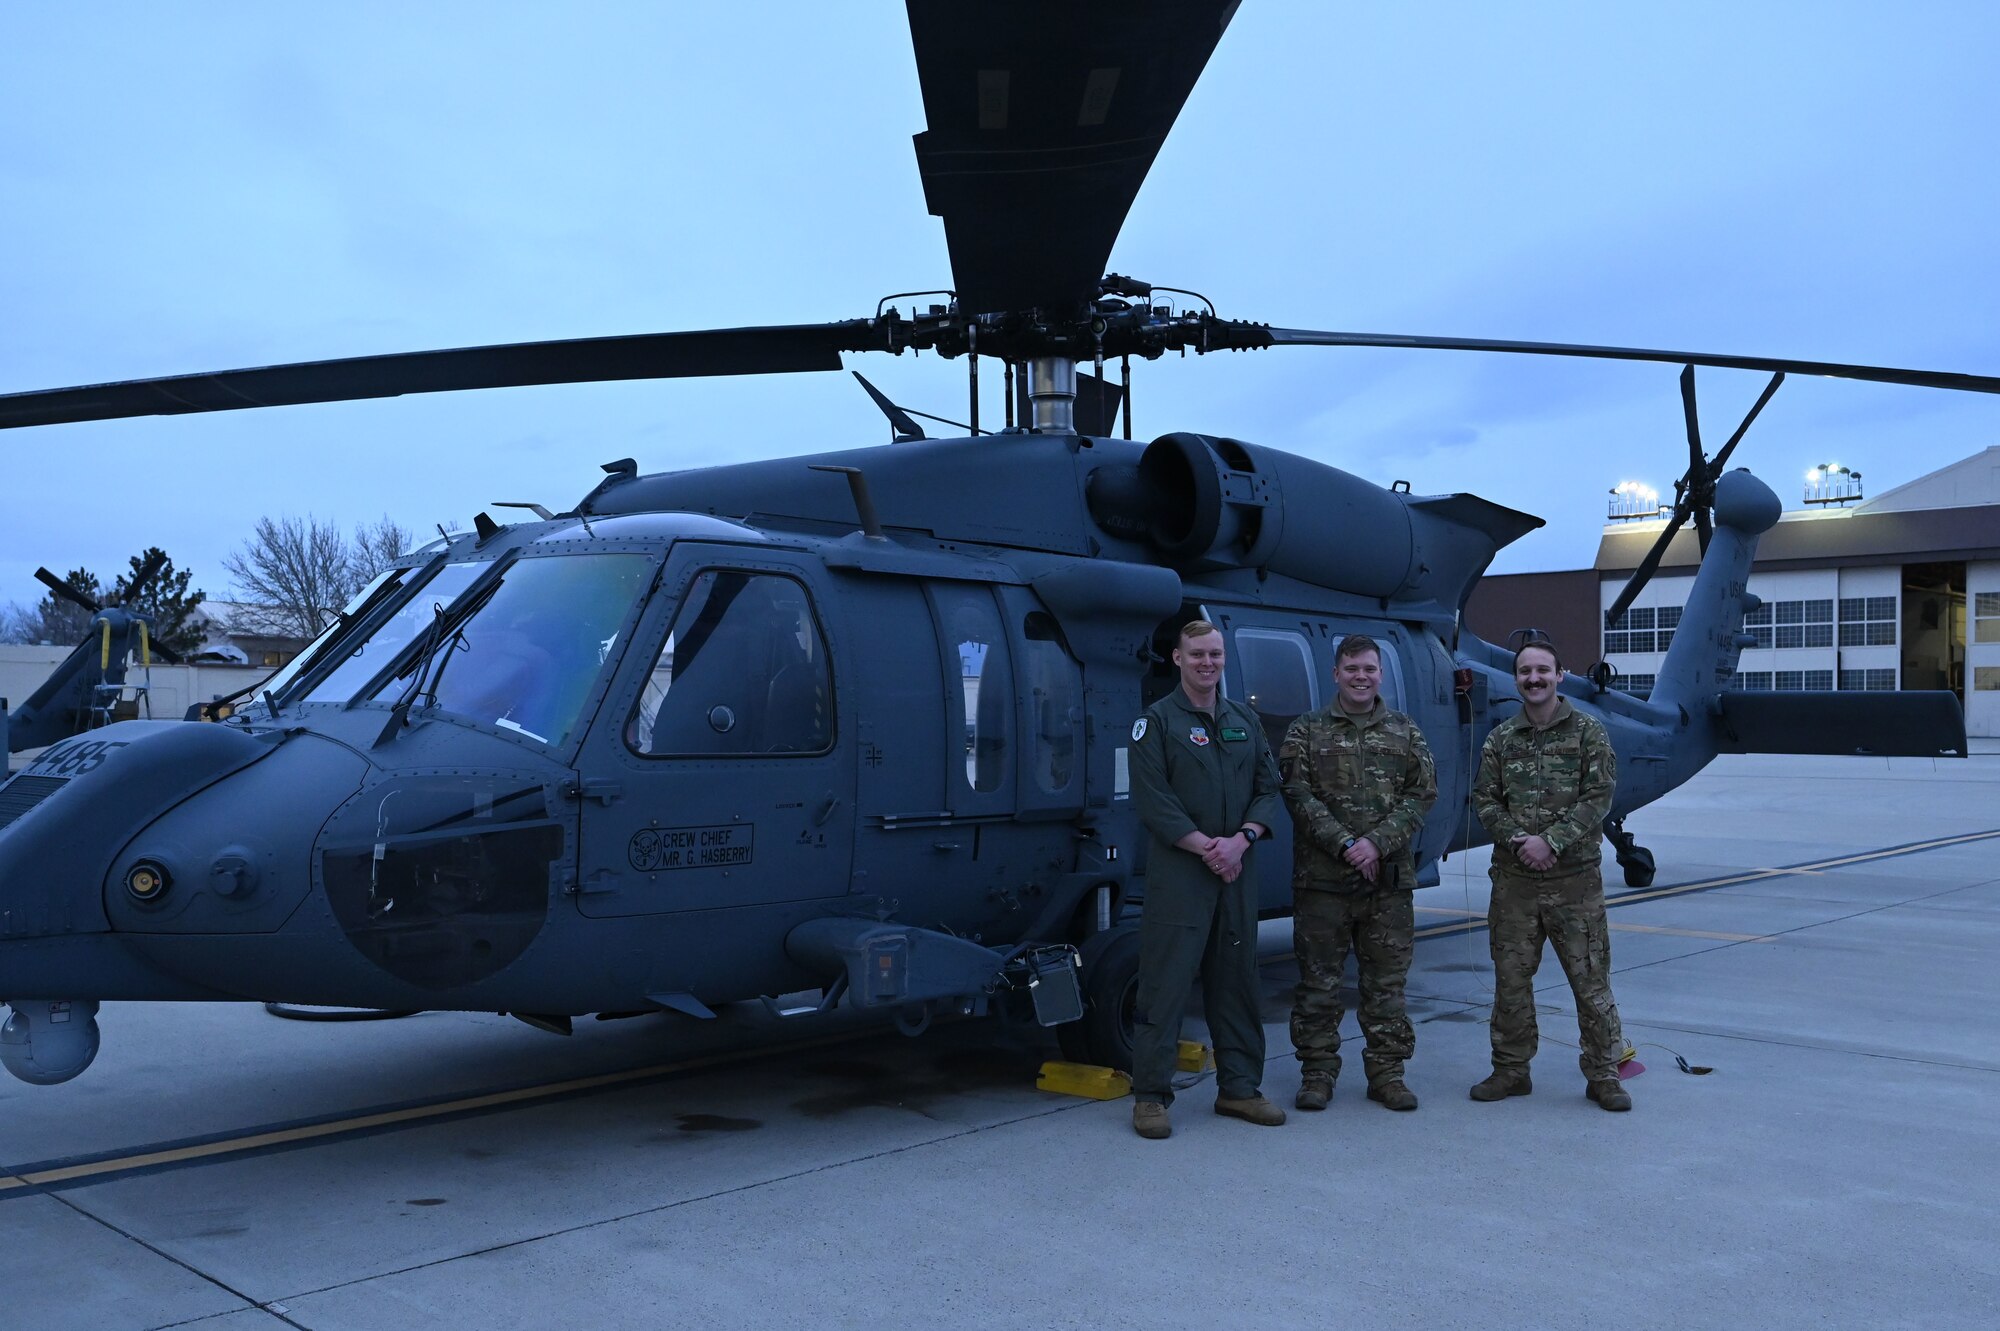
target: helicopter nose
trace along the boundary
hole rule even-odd
[[[215,781],[271,755],[279,741],[229,727],[170,721],[130,721],[112,725],[54,745],[0,788],[0,941],[100,933],[110,929],[101,889],[115,851],[153,819]],[[0,969],[6,988],[25,993],[14,960]]]

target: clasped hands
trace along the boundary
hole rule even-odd
[[[1233,883],[1240,876],[1249,841],[1240,833],[1220,838],[1213,838],[1197,832],[1184,839],[1182,844],[1189,850],[1201,857],[1205,866],[1227,883]]]
[[[1510,844],[1519,859],[1529,868],[1536,871],[1546,871],[1555,867],[1558,857],[1549,842],[1541,835],[1518,834],[1510,839]]]

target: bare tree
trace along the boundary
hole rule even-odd
[[[334,523],[288,516],[280,519],[261,518],[243,548],[222,560],[237,589],[236,599],[243,608],[232,626],[242,630],[287,637],[313,638],[331,623],[346,600],[351,583],[351,555],[346,538]]]
[[[327,627],[354,593],[415,543],[410,533],[385,516],[375,524],[358,526],[351,541],[329,520],[289,517],[260,519],[250,539],[223,563],[235,583],[237,600],[242,607],[232,626],[240,630],[296,638],[312,638]]]
[[[357,525],[352,548],[352,594],[414,547],[417,541],[413,534],[384,514],[376,523]]]
[[[40,617],[36,611],[18,602],[12,602],[0,608],[0,644],[31,644],[39,641]]]

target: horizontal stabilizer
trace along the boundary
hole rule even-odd
[[[1719,752],[1752,753],[1941,757],[1964,757],[1967,749],[1964,719],[1957,694],[1947,691],[1746,693],[1732,691],[1720,695]]]
[[[1411,508],[1435,514],[1447,520],[1483,532],[1493,543],[1496,551],[1545,524],[1543,519],[1493,502],[1469,493],[1420,497],[1410,500]]]

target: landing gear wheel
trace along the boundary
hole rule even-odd
[[[1623,871],[1624,881],[1628,887],[1641,888],[1652,886],[1656,873],[1655,858],[1651,851],[1634,844],[1628,851],[1620,854],[1618,858]]]
[[[1608,821],[1604,829],[1606,838],[1613,844],[1616,861],[1623,871],[1624,881],[1628,887],[1643,888],[1653,884],[1656,869],[1655,858],[1649,850],[1637,844],[1634,835],[1624,828],[1623,818]]]
[[[1115,1068],[1129,1073],[1132,1068],[1139,953],[1138,924],[1130,922],[1091,937],[1081,949],[1084,1014],[1078,1020],[1056,1027],[1062,1052],[1071,1061]]]

